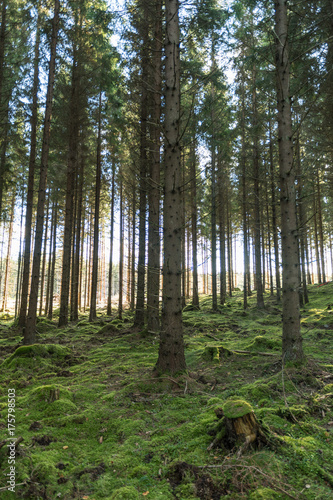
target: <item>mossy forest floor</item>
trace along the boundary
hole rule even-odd
[[[283,366],[281,358],[281,307],[267,294],[265,310],[256,310],[254,295],[248,310],[243,312],[241,292],[235,292],[220,309],[220,314],[212,314],[210,297],[201,297],[200,311],[184,311],[184,328],[188,373],[178,377],[155,378],[152,371],[157,358],[158,338],[147,332],[132,329],[132,313],[125,313],[123,321],[105,316],[100,310],[98,320],[91,325],[84,314],[77,323],[58,330],[56,323],[41,318],[37,325],[39,345],[31,348],[20,347],[22,339],[10,315],[0,317],[0,380],[1,443],[8,437],[7,420],[8,388],[14,388],[16,393],[16,438],[23,438],[16,451],[16,492],[5,490],[9,470],[7,445],[0,447],[0,499],[89,499],[130,500],[149,498],[153,500],[184,499],[323,499],[333,498],[333,416],[331,412],[333,396],[333,283],[320,287],[309,287],[310,303],[302,308],[302,329],[307,362],[303,367]],[[245,400],[251,405],[269,441],[260,448],[249,448],[240,454],[237,449],[209,448],[214,438],[207,432],[217,420],[215,411],[231,398]]]

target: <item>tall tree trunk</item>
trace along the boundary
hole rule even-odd
[[[132,202],[132,235],[133,233],[132,240],[132,257],[131,280],[132,286],[131,291],[131,299],[130,308],[133,312],[134,311],[135,303],[135,266],[136,244],[136,190],[134,185],[133,189]]]
[[[30,272],[31,240],[33,201],[34,179],[36,157],[37,135],[38,113],[38,98],[39,76],[39,57],[40,35],[40,25],[39,2],[37,4],[38,14],[34,52],[34,71],[32,95],[32,107],[31,124],[30,147],[29,166],[28,179],[28,186],[26,202],[25,231],[24,246],[23,269],[20,310],[18,323],[21,328],[25,327],[27,309]]]
[[[100,91],[99,98],[98,127],[97,150],[96,175],[95,194],[94,223],[93,253],[92,266],[91,295],[89,321],[93,321],[97,317],[96,308],[97,295],[98,273],[98,262],[99,240],[99,222],[101,181],[101,146],[102,142],[101,135],[101,118],[102,96]]]
[[[242,80],[241,94],[242,96],[241,121],[241,173],[242,197],[243,237],[244,267],[243,290],[243,308],[247,310],[248,304],[247,300],[248,294],[248,289],[247,276],[249,255],[248,252],[248,239],[247,216],[247,187],[246,164],[246,149],[245,122],[245,95],[244,84]]]
[[[52,25],[51,50],[47,91],[45,113],[42,145],[40,174],[38,194],[37,213],[35,244],[33,259],[30,294],[29,301],[29,307],[24,334],[24,344],[27,345],[34,343],[36,339],[35,329],[36,323],[37,303],[40,273],[41,251],[43,235],[45,197],[47,181],[47,174],[49,150],[49,143],[53,98],[57,41],[59,25],[59,16],[60,4],[59,0],[55,0],[54,5],[54,16]]]
[[[197,185],[196,158],[196,140],[194,139],[191,145],[190,150],[190,167],[191,189],[191,220],[192,242],[192,254],[193,276],[192,301],[192,307],[199,308],[198,278],[197,245],[198,247],[197,238]]]
[[[61,286],[60,307],[58,327],[69,324],[68,323],[70,288],[70,283],[71,271],[73,274],[73,269],[71,265],[71,259],[73,243],[73,222],[75,183],[77,168],[77,161],[79,128],[78,117],[79,75],[77,59],[78,55],[78,50],[75,40],[74,45],[72,68],[71,94],[70,99],[69,132],[69,150],[67,166],[66,200],[65,205],[65,220],[63,244],[63,256]]]
[[[19,245],[18,265],[17,274],[16,286],[15,307],[15,318],[17,318],[19,306],[20,297],[20,293],[22,281],[22,253],[23,237],[22,239],[23,233],[23,228],[24,206],[24,193],[22,194],[21,205],[20,230]]]
[[[218,154],[217,158],[218,166],[218,181],[219,203],[219,228],[220,250],[220,304],[224,305],[226,298],[226,243],[225,245],[226,237],[226,193],[226,189],[224,179],[225,175],[223,171],[223,161],[222,156],[221,149],[218,145]]]
[[[112,293],[113,263],[113,249],[114,227],[114,212],[115,190],[115,165],[113,162],[112,168],[111,203],[110,226],[110,257],[109,261],[108,282],[108,288],[107,311],[107,315],[111,317],[112,311]]]
[[[165,60],[165,157],[165,180],[163,228],[164,238],[163,287],[163,305],[158,359],[155,367],[158,372],[174,374],[186,370],[183,335],[181,288],[181,246],[182,212],[182,185],[180,139],[179,123],[180,117],[180,69],[179,46],[180,39],[178,14],[179,8],[179,0],[165,0],[166,29]]]
[[[154,91],[153,97],[154,103],[152,132],[152,160],[150,166],[150,173],[148,197],[149,197],[149,218],[148,241],[148,264],[147,287],[147,301],[148,331],[155,332],[159,331],[159,303],[160,281],[160,212],[159,208],[160,202],[160,157],[161,133],[160,128],[161,106],[162,74],[162,65],[161,61],[162,53],[162,4],[161,0],[155,1],[155,13],[156,17],[154,35],[153,77]]]
[[[53,237],[54,239],[54,219],[55,203],[53,200],[51,212],[50,233],[49,255],[48,258],[47,280],[46,292],[45,297],[45,302],[44,315],[47,316],[49,306],[50,290],[51,265],[52,259]],[[49,200],[50,198],[50,192],[49,194]]]
[[[48,192],[48,194],[46,212],[45,237],[44,235],[43,253],[42,264],[41,274],[40,295],[39,313],[40,317],[42,315],[43,307],[44,285],[45,277],[46,261],[47,249],[48,233],[48,229],[49,205],[50,197]]]
[[[54,215],[53,229],[52,250],[52,259],[50,277],[49,301],[49,305],[47,315],[49,319],[52,319],[53,313],[54,286],[55,282],[55,275],[56,253],[56,241],[57,227],[58,205],[58,201],[55,202]]]
[[[142,67],[141,78],[141,98],[140,121],[140,183],[139,216],[139,243],[138,266],[137,289],[136,306],[134,322],[134,326],[143,327],[145,320],[144,310],[145,304],[145,279],[146,245],[146,222],[147,188],[147,167],[148,157],[147,152],[148,148],[147,139],[148,98],[147,84],[149,72],[149,44],[148,15],[147,2],[143,2],[143,16],[141,30],[142,41],[141,60]]]
[[[256,70],[254,67],[252,76],[253,80],[253,92],[252,96],[253,102],[253,120],[252,124],[254,133],[253,140],[253,166],[254,188],[254,234],[256,278],[257,304],[257,308],[264,308],[263,287],[262,265],[261,252],[261,232],[260,227],[261,223],[260,212],[260,200],[259,155],[258,132],[257,102],[256,83]]]
[[[13,229],[14,216],[15,200],[15,191],[12,196],[12,199],[10,211],[9,229],[8,236],[8,242],[6,260],[5,264],[4,283],[3,293],[2,304],[0,311],[5,312],[7,305],[7,300],[9,283],[10,263],[10,259],[12,243]]]
[[[277,301],[279,302],[281,298],[280,290],[281,290],[280,270],[279,259],[279,251],[278,234],[277,225],[276,202],[276,191],[274,175],[274,164],[272,132],[271,122],[269,122],[269,158],[270,172],[271,188],[272,210],[272,226],[273,240],[275,260],[275,271],[276,283]]]
[[[119,290],[118,311],[118,318],[122,320],[123,304],[123,255],[124,251],[123,240],[124,233],[123,228],[123,181],[120,177],[120,184],[119,188],[120,194],[120,211],[119,215],[120,223],[120,227],[119,231],[120,237],[119,262]],[[119,174],[122,176],[122,173]]]
[[[82,215],[83,209],[83,194],[84,172],[84,155],[81,153],[79,172],[79,176],[76,200],[77,202],[76,224],[74,228],[74,233],[73,256],[71,292],[71,302],[70,317],[71,321],[75,321],[78,319],[79,307],[79,297],[80,275],[80,259]]]
[[[313,185],[313,189],[314,221],[314,231],[315,253],[316,257],[317,277],[317,281],[320,285],[322,283],[321,266],[320,255],[319,250],[318,229],[318,217],[317,219],[318,208],[317,210],[318,201],[316,196],[315,185]]]
[[[227,203],[227,242],[228,264],[228,286],[229,296],[232,297],[233,285],[232,261],[232,242],[231,225],[230,216],[229,203]]]
[[[7,145],[8,125],[8,113],[9,109],[5,102],[4,93],[4,83],[5,55],[6,38],[8,29],[7,24],[7,0],[2,0],[1,13],[0,43],[0,119],[1,129],[0,154],[0,220],[2,213],[2,205],[5,170],[5,162]]]
[[[305,252],[305,240],[306,228],[304,203],[303,194],[303,182],[301,166],[300,140],[300,136],[299,131],[297,135],[296,150],[296,155],[297,169],[296,173],[297,179],[297,195],[299,218],[298,216],[299,224],[299,234],[301,269],[301,280],[303,296],[303,300],[306,305],[309,301],[308,296],[306,275]]]
[[[319,169],[317,168],[316,176],[317,188],[317,203],[318,223],[318,227],[320,247],[321,266],[323,283],[327,282],[326,281],[325,263],[324,240],[323,224],[322,215],[322,201],[320,181],[319,174]]]
[[[290,70],[288,40],[288,23],[287,4],[286,0],[275,0],[276,63],[278,123],[279,159],[280,168],[281,212],[282,265],[283,269],[283,323],[282,352],[284,360],[303,361],[304,356],[302,346],[302,339],[300,329],[300,312],[298,291],[299,283],[298,236],[296,222],[295,168],[293,161],[291,103],[289,90],[290,78]]]

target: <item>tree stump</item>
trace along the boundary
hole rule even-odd
[[[226,435],[226,440],[230,442],[230,445],[240,445],[245,449],[252,443],[254,443],[258,437],[259,425],[256,420],[253,410],[250,404],[243,400],[231,400],[226,402],[223,407],[223,411],[225,419]]]
[[[235,400],[229,400],[224,404],[223,408],[217,408],[215,412],[219,420],[215,430],[216,437],[208,449],[210,449],[221,446],[230,449],[239,447],[238,455],[240,455],[252,444],[257,445],[261,443],[266,444],[267,440],[261,429],[250,404],[243,400],[239,399]]]

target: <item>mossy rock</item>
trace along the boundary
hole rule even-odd
[[[10,366],[15,359],[37,358],[38,357],[44,358],[61,359],[61,360],[65,358],[71,354],[70,349],[64,346],[59,345],[55,344],[32,344],[34,345],[23,346],[19,347],[12,355],[3,362],[2,366]]]
[[[235,399],[237,400],[231,399],[233,400],[227,400],[223,406],[223,412],[226,417],[230,419],[234,419],[242,417],[254,411],[250,404],[245,401],[241,399]]]
[[[130,486],[127,486],[119,488],[113,492],[110,498],[110,500],[137,500],[140,498],[138,492],[134,487]]]
[[[281,498],[280,494],[269,488],[258,488],[258,489],[251,493],[249,497],[250,500],[273,500]]]

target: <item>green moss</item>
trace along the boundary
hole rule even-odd
[[[49,484],[55,481],[58,475],[58,471],[56,467],[50,462],[45,460],[41,462],[36,464],[34,468],[34,474],[35,476],[40,482]]]
[[[260,335],[255,337],[253,341],[248,345],[248,349],[253,350],[257,350],[261,351],[268,350],[268,351],[273,350],[280,350],[281,348],[281,341],[264,336]]]
[[[44,401],[49,403],[60,398],[64,399],[73,400],[73,393],[63,386],[56,384],[52,384],[48,385],[39,386],[31,390],[29,394],[25,396],[24,401],[30,404],[36,402],[40,401]]]
[[[110,498],[110,500],[137,500],[142,497],[140,497],[138,491],[132,486],[127,486],[116,489],[113,493]]]
[[[61,416],[65,414],[68,414],[73,413],[77,411],[77,406],[72,402],[67,399],[60,399],[52,402],[52,403],[48,405],[44,411],[44,415],[49,416]]]
[[[269,488],[258,488],[258,489],[251,493],[249,497],[250,500],[273,500],[282,498],[280,494]]]
[[[223,411],[226,417],[231,419],[238,418],[239,418],[253,411],[253,409],[250,404],[245,401],[240,399],[235,399],[237,400],[227,400],[223,406]]]
[[[3,366],[11,366],[12,361],[18,358],[20,359],[25,358],[35,358],[39,357],[43,358],[62,359],[71,354],[71,352],[69,348],[60,345],[52,344],[33,344],[35,345],[23,346],[19,347],[12,355],[3,362]]]

